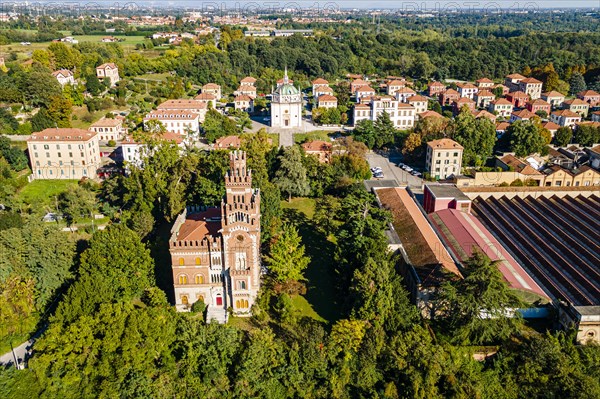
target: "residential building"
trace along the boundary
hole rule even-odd
[[[493,86],[493,91],[496,92],[498,88],[499,89],[501,90],[501,94],[502,96],[506,96],[510,91],[510,88],[507,86],[500,84]]]
[[[254,112],[253,101],[254,100],[250,97],[245,95],[239,95],[234,98],[234,108],[237,110],[241,110],[245,112],[252,113]]]
[[[567,109],[563,110],[552,112],[550,117],[551,121],[561,126],[574,126],[576,123],[581,122],[582,117],[578,114]]]
[[[511,115],[510,119],[510,123],[513,123],[517,121],[528,121],[533,118],[538,116],[537,115],[530,111],[526,109],[521,110],[513,112]]]
[[[589,104],[590,107],[594,107],[600,105],[600,93],[597,92],[593,90],[587,90],[577,94],[577,98]]]
[[[513,105],[517,108],[524,108],[530,99],[529,95],[524,92],[520,91],[514,91],[516,92],[511,92],[506,96],[507,100],[511,101]]]
[[[552,108],[557,108],[561,106],[565,99],[565,97],[563,94],[556,91],[552,91],[548,92],[542,93],[541,98],[550,104]]]
[[[496,131],[497,137],[501,137],[506,131],[510,125],[510,123],[506,122],[497,122],[496,125]]]
[[[201,100],[193,99],[194,100],[186,99],[174,99],[170,100],[167,100],[157,106],[157,111],[188,111],[197,114],[199,122],[203,124],[208,108],[207,102]]]
[[[414,107],[410,104],[404,103],[398,103],[398,109],[396,118],[391,120],[395,123],[396,128],[402,130],[409,129],[413,127],[415,122],[416,116],[416,111]]]
[[[334,93],[333,89],[331,87],[327,86],[318,86],[314,89],[313,94],[313,98],[317,98],[317,99],[322,95],[333,95]]]
[[[479,111],[474,111],[473,114],[476,119],[482,118],[486,118],[490,119],[493,123],[495,123],[497,118],[496,115],[493,114],[485,110],[477,110]]]
[[[318,140],[306,142],[301,145],[307,155],[313,155],[317,157],[320,163],[328,163],[331,161],[332,149],[332,143],[330,142]]]
[[[130,136],[126,136],[120,143],[123,160],[125,163],[127,171],[132,166],[139,168],[143,168],[143,158],[149,155],[148,145],[141,140],[137,140]],[[155,139],[165,142],[171,142],[176,144],[180,149],[184,148],[186,140],[184,135],[171,132],[166,132],[155,137]]]
[[[456,90],[452,89],[448,89],[443,92],[439,94],[439,101],[442,106],[445,106],[453,104],[452,103],[460,98],[460,95]]]
[[[442,83],[435,81],[434,82],[430,82],[428,85],[428,95],[431,97],[436,97],[438,96],[446,90],[446,86]]]
[[[426,97],[419,95],[416,95],[409,97],[406,102],[414,107],[417,114],[420,114],[426,111],[427,111],[428,105],[428,101]]]
[[[213,95],[216,100],[220,100],[222,97],[222,90],[220,85],[213,83],[208,83],[204,85],[203,84],[201,93],[204,93]]]
[[[454,114],[459,114],[462,109],[462,108],[466,106],[471,112],[475,111],[475,101],[469,98],[465,97],[461,97],[453,102],[452,105]]]
[[[67,84],[74,85],[75,81],[73,73],[69,70],[65,69],[61,69],[61,70],[54,71],[52,74],[57,80],[61,86],[65,86]]]
[[[241,141],[240,136],[232,135],[228,136],[226,136],[216,139],[214,146],[215,149],[239,149],[241,146]]]
[[[529,101],[526,105],[527,110],[528,110],[534,113],[540,112],[544,112],[549,116],[551,112],[551,104],[546,101],[540,98],[537,99]]]
[[[114,86],[120,79],[117,65],[114,63],[106,63],[96,67],[97,78],[102,81],[106,78],[108,78],[110,82],[110,86]]]
[[[368,119],[369,120],[375,121],[379,115],[385,112],[389,115],[390,119],[396,128],[401,129],[408,129],[414,127],[415,118],[416,114],[415,109],[412,105],[406,103],[402,103],[393,97],[389,96],[374,96],[368,104],[356,104],[354,108],[354,122],[355,126],[360,120]]]
[[[563,101],[562,108],[567,109],[578,114],[583,118],[587,117],[589,110],[590,104],[578,98],[574,99]]]
[[[354,94],[359,88],[367,86],[367,87],[370,86],[370,83],[362,79],[358,78],[356,79],[354,79],[350,84],[351,94]]]
[[[490,91],[486,89],[480,89],[480,91],[479,91],[475,94],[474,99],[478,108],[487,108],[491,102],[495,100],[496,96]]]
[[[551,134],[553,138],[555,134],[560,127],[559,125],[554,122],[550,121],[549,121],[542,124],[542,127],[546,129],[551,133]]]
[[[250,97],[254,99],[255,98],[257,97],[257,90],[255,86],[248,84],[241,84],[238,88],[234,93],[234,95],[245,95]]]
[[[431,118],[443,118],[445,117],[435,111],[429,110],[418,114],[418,116],[420,119]]]
[[[318,97],[317,103],[317,107],[320,108],[336,108],[338,103],[338,101],[336,97],[328,94],[323,94]]]
[[[361,102],[362,97],[370,97],[375,95],[376,93],[374,89],[369,86],[361,86],[354,91],[355,97],[357,102]]]
[[[124,119],[120,117],[116,116],[112,118],[103,117],[99,120],[91,125],[89,129],[97,134],[99,141],[119,141],[123,139],[127,133],[127,128],[123,126]]]
[[[240,86],[254,86],[256,81],[256,79],[252,77],[249,76],[244,78],[240,81]]]
[[[186,110],[180,110],[166,109],[162,110],[158,109],[149,113],[144,119],[145,126],[149,120],[157,120],[161,122],[167,131],[183,135],[199,133],[200,119],[199,114]]]
[[[251,171],[247,168],[245,152],[235,151],[230,153],[230,170],[225,177],[225,195],[222,200],[220,208],[188,207],[177,218],[172,229],[169,244],[174,285],[175,305],[178,311],[188,311],[193,303],[200,300],[207,305],[207,321],[215,320],[220,323],[226,323],[229,309],[237,316],[249,316],[261,285],[260,224],[260,191],[252,187]]]
[[[271,127],[288,128],[298,128],[302,126],[302,109],[303,105],[302,100],[302,95],[296,87],[288,82],[287,68],[284,75],[284,84],[277,88],[275,90],[272,95],[271,108]]]
[[[32,133],[27,142],[29,156],[33,173],[31,179],[67,179],[96,178],[97,170],[100,166],[101,159],[98,139],[98,135],[94,132],[82,129],[68,128],[49,128],[40,132]]]
[[[405,87],[406,87],[406,81],[402,80],[398,80],[396,79],[389,81],[386,85],[386,91],[388,95],[395,95],[397,91]]]
[[[491,80],[487,78],[480,78],[482,79],[478,79],[476,82],[477,87],[481,90],[483,89],[492,90],[495,85],[495,83]]]
[[[503,117],[508,117],[512,114],[514,105],[511,102],[504,98],[500,98],[491,102],[488,108],[490,112],[491,112]]]
[[[434,140],[427,143],[426,169],[430,176],[436,179],[443,179],[460,174],[462,162],[463,148],[459,143],[447,138],[436,140]]]
[[[517,74],[511,74],[506,76],[505,79],[505,86],[508,87],[511,92],[520,90],[520,86],[519,84],[521,80],[526,79],[526,77],[520,74],[516,73]]]
[[[533,100],[540,99],[542,92],[542,82],[534,78],[531,77],[520,80],[519,85],[519,90],[525,93]]]
[[[201,93],[194,97],[194,100],[197,100],[202,102],[206,104],[206,105],[214,108],[216,105],[217,98],[214,94],[210,93]]]
[[[461,97],[463,97],[468,98],[472,100],[478,91],[479,90],[477,86],[476,86],[471,83],[457,83],[457,90]]]
[[[319,96],[315,94],[319,88],[324,87],[329,87],[329,82],[326,80],[322,78],[318,78],[312,81],[312,92],[314,97],[316,98]]]
[[[396,91],[395,95],[398,101],[403,102],[407,102],[407,99],[411,97],[416,95],[416,92],[412,89],[408,87],[404,87],[397,90]]]

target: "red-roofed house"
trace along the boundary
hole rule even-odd
[[[464,106],[468,107],[468,108],[471,112],[475,111],[475,101],[469,98],[465,97],[461,97],[452,103],[453,111],[456,114],[460,113],[460,112]]]
[[[514,107],[512,103],[506,99],[501,98],[491,102],[488,108],[490,112],[491,112],[503,117],[509,117],[512,113]]]
[[[241,141],[240,136],[232,135],[228,136],[226,136],[216,139],[214,146],[215,149],[239,149],[241,146]]]
[[[416,92],[412,89],[408,87],[404,87],[399,89],[398,89],[395,94],[397,100],[401,102],[406,103],[408,98],[416,95]]]
[[[317,103],[317,107],[320,108],[336,108],[338,103],[338,101],[336,97],[328,94],[323,94],[318,97]]]
[[[222,98],[222,93],[221,86],[217,84],[213,83],[208,83],[202,86],[202,93],[210,94],[214,96],[214,98],[218,100]]]
[[[482,89],[475,94],[474,99],[476,103],[476,106],[482,108],[487,108],[491,102],[495,100],[496,96],[490,91],[485,89]]]
[[[546,101],[540,98],[536,99],[528,102],[526,106],[528,110],[534,113],[541,111],[545,112],[548,115],[550,115],[551,109],[551,105]]]
[[[392,80],[386,84],[386,91],[388,95],[395,95],[397,91],[405,87],[406,87],[406,81],[400,80]]]
[[[317,87],[316,86],[313,92],[313,97],[318,99],[320,96],[325,94],[329,95],[333,95],[334,92],[332,88],[326,85],[321,85]]]
[[[256,81],[256,79],[252,77],[249,76],[244,78],[240,81],[240,86],[254,86]]]
[[[542,82],[534,78],[531,77],[520,80],[519,85],[519,90],[529,95],[531,99],[535,100],[540,98],[542,93]]]
[[[318,78],[312,81],[312,89],[313,97],[318,98],[319,94],[318,95],[317,90],[320,88],[325,87],[329,88],[329,82],[326,80],[322,78]]]
[[[526,109],[521,110],[513,112],[511,115],[510,119],[510,123],[513,123],[517,121],[527,121],[535,117],[537,117],[537,115],[530,111]]]
[[[468,99],[473,99],[476,94],[479,90],[477,86],[476,86],[471,83],[458,83],[457,86],[457,90],[459,93],[461,97],[470,98]]]
[[[430,82],[428,85],[428,95],[431,97],[435,97],[437,96],[446,90],[446,86],[442,83],[435,81],[434,82]]]
[[[574,99],[563,101],[562,108],[567,109],[580,115],[584,118],[588,115],[590,104],[578,98]]]
[[[329,163],[331,160],[332,148],[332,144],[329,142],[319,140],[316,140],[303,143],[302,147],[307,155],[313,155],[317,157],[320,163]]]
[[[413,95],[415,96],[408,97],[406,102],[414,107],[417,114],[423,113],[423,112],[427,111],[428,106],[428,102],[427,98],[420,95]]]
[[[505,83],[504,85],[508,87],[511,91],[516,91],[520,90],[519,87],[519,82],[524,79],[526,78],[526,77],[522,75],[517,73],[518,74],[511,74],[506,76],[505,79]]]
[[[560,126],[574,126],[576,123],[581,122],[582,117],[578,114],[567,109],[553,112],[550,117],[552,122],[556,123]]]
[[[75,81],[73,73],[69,70],[65,69],[61,69],[61,70],[54,71],[52,74],[57,80],[61,86],[65,86],[67,84],[75,85]]]
[[[117,65],[114,63],[106,63],[96,67],[97,78],[101,81],[106,78],[108,78],[111,86],[114,86],[120,79]]]
[[[493,123],[495,123],[497,118],[496,115],[493,114],[485,110],[478,110],[480,111],[475,111],[473,114],[476,119],[482,118],[486,118],[490,119]]]
[[[542,124],[542,127],[546,129],[551,133],[551,134],[553,138],[557,131],[560,127],[559,125],[551,121],[549,121]]]
[[[551,92],[546,92],[541,95],[541,98],[549,103],[553,108],[557,108],[558,107],[564,102],[565,98],[563,94],[556,91],[549,91]]]
[[[370,96],[374,96],[376,93],[374,89],[367,85],[368,86],[361,86],[354,91],[355,96],[357,102],[360,102],[361,98]]]
[[[354,94],[359,88],[364,87],[370,87],[370,83],[362,79],[356,79],[352,81],[350,85],[351,93]]]
[[[520,108],[522,108],[526,106],[526,104],[530,99],[529,95],[524,92],[520,91],[516,91],[510,93],[506,95],[507,100],[511,101],[515,107]]]
[[[482,79],[478,79],[476,82],[477,87],[481,89],[492,89],[494,86],[495,85],[493,81],[487,78],[480,78]]]
[[[246,95],[239,95],[234,98],[234,108],[237,110],[241,110],[245,112],[252,113],[254,112],[253,102],[252,98]]]
[[[597,92],[593,90],[587,90],[577,94],[577,98],[578,98],[588,103],[590,107],[594,107],[598,105],[600,105],[600,93]]]
[[[439,101],[442,106],[450,105],[453,102],[459,99],[460,95],[456,90],[452,89],[448,89],[443,92],[439,94]]]
[[[439,179],[445,179],[449,177],[458,175],[461,171],[463,148],[459,143],[447,138],[436,140],[434,140],[427,143],[426,169],[432,178]]]

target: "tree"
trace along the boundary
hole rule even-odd
[[[390,118],[390,116],[385,110],[377,116],[376,120],[373,125],[376,134],[375,139],[374,147],[381,148],[393,143],[396,130]]]
[[[62,213],[69,225],[75,223],[82,218],[94,218],[93,214],[97,207],[96,199],[94,193],[80,186],[73,186],[58,195],[58,208]]]
[[[221,137],[240,134],[240,129],[236,125],[235,121],[213,109],[209,109],[206,115],[202,128],[205,136],[209,143],[213,142],[217,139]]]
[[[11,140],[4,136],[0,136],[0,154],[10,165],[13,170],[18,172],[28,167],[28,160],[26,156],[23,151],[18,148],[11,145]]]
[[[575,134],[575,142],[583,146],[590,146],[596,143],[600,142],[600,129],[597,128],[591,125],[578,125]]]
[[[570,94],[572,95],[576,95],[576,94],[586,90],[587,87],[583,76],[581,73],[574,73],[569,81],[570,87]]]
[[[414,156],[416,152],[422,145],[422,141],[421,136],[417,133],[410,133],[404,142],[404,144],[402,149],[402,153],[405,157],[410,158]]]
[[[301,242],[301,238],[296,228],[289,224],[284,224],[279,235],[274,238],[270,246],[269,254],[266,258],[268,268],[275,281],[284,283],[304,280],[303,272],[310,262],[310,258],[305,255],[305,247]]]
[[[353,131],[353,135],[354,139],[363,143],[370,149],[374,148],[376,141],[376,136],[377,134],[372,120],[364,119],[356,123]]]
[[[71,121],[72,109],[73,105],[71,101],[66,99],[62,96],[56,96],[51,98],[50,103],[48,106],[48,115],[55,123],[55,127],[62,128],[71,127]]]
[[[295,145],[285,149],[282,155],[278,157],[280,164],[280,166],[275,175],[274,182],[277,187],[283,192],[288,194],[288,201],[291,201],[292,195],[299,196],[304,196],[310,194],[310,185],[307,176],[307,172],[302,162],[302,153],[300,147]]]
[[[487,118],[480,118],[476,119],[467,107],[463,107],[455,120],[453,127],[453,139],[464,147],[463,156],[463,163],[469,165],[482,166],[485,162],[492,154],[496,139],[495,125]]]
[[[523,305],[518,297],[511,291],[498,268],[498,262],[493,262],[485,255],[480,252],[475,252],[469,260],[465,262],[464,279],[455,278],[444,281],[438,294],[439,305],[442,315],[441,317],[452,331],[453,341],[460,343],[480,344],[493,342],[506,339],[511,335],[519,331],[522,325],[520,315],[513,310]]]
[[[541,134],[537,125],[529,121],[517,121],[511,124],[507,130],[509,136],[511,149],[518,157],[526,156],[535,153],[541,153],[546,145],[545,140]]]

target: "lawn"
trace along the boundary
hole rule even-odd
[[[19,191],[18,195],[21,200],[28,204],[35,204],[50,205],[54,206],[55,196],[66,190],[69,187],[77,184],[77,180],[34,180]]]
[[[302,238],[302,242],[306,248],[306,254],[311,260],[305,272],[307,291],[305,295],[293,297],[293,302],[301,314],[319,320],[325,320],[329,322],[334,322],[340,318],[339,305],[339,299],[335,288],[334,253],[335,246],[331,240],[318,231],[312,220],[315,209],[315,200],[311,198],[295,198],[290,202],[282,201],[282,207],[284,211],[284,219],[296,225]]]
[[[308,141],[318,140],[327,141],[331,141],[330,137],[340,132],[320,130],[304,133],[295,133],[294,136],[295,143],[299,144]]]

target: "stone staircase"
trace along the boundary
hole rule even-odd
[[[220,324],[224,324],[227,323],[228,318],[228,314],[226,310],[222,307],[212,306],[209,305],[207,309],[207,323],[209,323],[213,321],[214,320]]]

